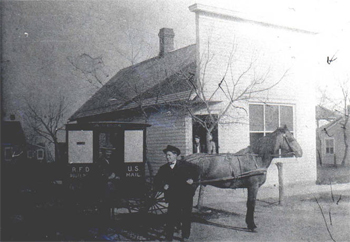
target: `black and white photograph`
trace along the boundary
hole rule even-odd
[[[327,241],[333,242],[350,241],[350,2],[343,0],[217,0],[0,0],[1,32],[1,182],[0,241],[246,241],[250,242]]]

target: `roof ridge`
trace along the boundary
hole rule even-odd
[[[333,127],[336,123],[343,119],[343,116],[339,116],[341,117],[338,117],[334,120],[333,120],[326,124],[320,127],[319,129],[322,130]]]
[[[166,53],[165,54],[164,56],[155,56],[148,59],[140,62],[133,65],[128,66],[119,70],[110,80],[111,80],[115,77],[114,76],[118,75],[119,72],[133,68],[135,68],[146,63],[156,59],[164,59],[177,52],[179,52],[184,49],[189,48],[196,45],[197,44],[193,44],[186,46]],[[106,85],[109,81],[106,83],[105,83]]]

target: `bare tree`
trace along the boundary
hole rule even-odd
[[[117,53],[124,59],[129,62],[130,65],[134,65],[145,59],[147,59],[151,57],[152,48],[149,42],[145,41],[144,34],[145,34],[144,30],[132,26],[137,25],[134,19],[129,19],[126,17],[120,21],[119,28],[119,32],[121,33],[124,40],[123,42],[123,46],[116,47]],[[141,21],[143,20],[138,20]]]
[[[343,119],[341,123],[341,127],[343,131],[344,147],[345,147],[344,152],[344,153],[341,164],[344,166],[347,159],[348,159],[349,142],[348,131],[349,133],[348,127],[350,111],[350,105],[349,107],[350,99],[350,94],[349,79],[346,79],[344,82],[340,83],[340,88],[342,93],[343,103]]]
[[[283,73],[279,79],[271,82],[268,82],[269,70],[258,76],[254,69],[255,61],[253,58],[245,69],[235,77],[231,74],[235,71],[235,62],[234,57],[236,48],[233,46],[226,63],[226,70],[218,77],[216,81],[207,79],[208,66],[213,59],[214,55],[210,50],[210,43],[208,43],[207,50],[201,58],[199,65],[201,72],[192,73],[184,71],[177,74],[181,80],[187,82],[189,88],[192,92],[194,97],[193,101],[190,97],[186,101],[174,103],[161,103],[185,111],[180,113],[181,115],[184,113],[189,114],[195,122],[199,123],[206,131],[206,137],[207,147],[210,147],[210,137],[211,133],[219,124],[232,123],[238,123],[241,121],[232,119],[230,109],[239,110],[244,110],[245,114],[247,112],[241,104],[250,100],[257,95],[270,90],[281,82],[287,74],[288,70]],[[204,190],[201,185],[198,201],[198,207],[200,210],[202,203],[202,199]],[[197,113],[198,109],[203,110],[207,113],[207,118],[200,117]],[[222,105],[218,108],[213,109],[213,105],[218,103],[215,98],[219,98]],[[157,100],[162,100],[162,91],[157,92]],[[141,108],[143,99],[139,99],[140,106]],[[212,86],[216,87],[212,91],[208,91]]]
[[[88,54],[84,53],[77,57],[68,56],[67,59],[69,63],[73,66],[75,71],[80,74],[83,75],[85,81],[86,81],[91,84],[94,88],[99,88],[103,86],[105,82],[105,79],[109,77],[109,75],[104,64],[102,56],[94,57],[93,57]]]
[[[112,51],[121,57],[120,60],[125,64],[116,63],[115,68],[120,69],[124,66],[132,66],[145,59],[150,58],[153,51],[151,45],[144,39],[146,39],[144,30],[139,29],[134,26],[139,24],[134,20],[134,15],[131,20],[126,17],[121,18],[115,30],[121,35],[118,41],[114,41],[117,45]],[[78,56],[68,56],[67,60],[73,67],[76,72],[83,76],[84,80],[91,84],[95,88],[99,88],[103,86],[110,75],[110,70],[105,64],[102,56],[93,57],[90,53],[84,53]]]
[[[338,81],[338,93],[337,97],[331,96],[327,93],[327,89],[318,89],[321,95],[320,102],[321,105],[326,105],[337,112],[342,116],[340,123],[342,129],[344,146],[344,154],[341,160],[342,160],[341,165],[345,165],[345,163],[349,156],[348,152],[349,148],[349,139],[348,135],[349,131],[348,129],[349,119],[349,115],[350,93],[350,89],[349,84],[350,86],[349,78],[344,78],[343,81]],[[321,156],[319,155],[319,156],[321,160]],[[338,97],[341,97],[340,100]]]
[[[212,132],[218,124],[236,123],[240,123],[239,119],[230,115],[230,110],[239,110],[248,113],[241,104],[250,100],[257,95],[270,90],[281,82],[287,74],[288,70],[283,73],[278,80],[273,81],[269,80],[269,75],[270,71],[268,68],[263,74],[257,75],[255,71],[256,59],[251,58],[246,67],[238,75],[234,75],[236,64],[235,57],[237,45],[233,44],[228,56],[225,69],[221,76],[218,76],[216,80],[211,80],[207,79],[208,67],[215,54],[210,49],[210,43],[208,42],[207,47],[201,58],[199,65],[202,71],[199,73],[182,73],[196,97],[195,102],[196,107],[204,108],[208,117],[204,119],[196,114],[196,108],[194,108],[193,103],[180,104],[191,116],[194,121],[199,123],[206,131],[206,135],[207,147],[209,147],[209,138]],[[219,109],[213,109],[212,107],[218,97],[222,104]],[[208,86],[215,87],[212,91],[208,91]]]
[[[42,137],[47,142],[54,145],[55,151],[55,161],[59,161],[61,157],[58,143],[58,131],[62,129],[64,126],[66,115],[67,108],[68,106],[65,98],[62,96],[55,102],[49,102],[43,107],[34,105],[27,100],[27,111],[25,115],[25,118],[29,127],[38,137]]]
[[[208,67],[214,56],[210,49],[210,42],[208,41],[206,50],[201,57],[200,66],[201,72],[197,72],[195,78],[188,79],[189,82],[198,100],[204,107],[208,115],[208,118],[203,120],[197,116],[194,109],[190,108],[187,109],[192,118],[202,126],[206,131],[206,142],[207,147],[210,147],[210,138],[212,130],[220,123],[226,123],[225,118],[228,114],[230,109],[237,109],[246,111],[239,103],[248,101],[257,94],[270,90],[281,82],[287,73],[286,70],[280,78],[271,84],[267,83],[269,71],[268,69],[263,75],[255,76],[254,69],[255,60],[251,58],[251,60],[243,71],[240,72],[238,76],[233,75],[235,66],[234,57],[236,53],[236,46],[233,44],[226,63],[226,71],[215,81],[211,80],[207,80],[207,73]],[[220,96],[223,103],[219,111],[213,112],[212,105],[212,101],[215,96]],[[200,186],[197,208],[201,209],[203,203],[204,187]],[[206,92],[207,85],[217,85],[213,92]],[[227,121],[230,122],[238,122],[237,121]]]

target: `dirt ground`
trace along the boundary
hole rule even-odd
[[[329,241],[350,241],[350,183],[346,184],[322,185],[307,185],[292,188],[297,192],[288,191],[296,195],[284,197],[284,205],[278,205],[278,196],[271,199],[270,195],[278,188],[269,189],[262,187],[259,192],[256,206],[255,221],[258,227],[255,232],[251,232],[246,229],[245,219],[246,207],[246,189],[226,190],[207,186],[204,197],[204,210],[200,212],[194,208],[192,230],[190,241]],[[159,241],[164,240],[164,216],[150,215],[130,214],[120,209],[114,219],[105,226],[101,226],[101,222],[91,211],[78,216],[67,213],[59,203],[51,200],[43,204],[38,201],[32,201],[36,209],[22,209],[9,214],[8,221],[4,220],[4,210],[2,210],[2,241],[12,240],[19,241]],[[28,201],[16,199],[11,201],[21,201],[29,207]],[[175,239],[180,240],[181,234],[176,232]]]
[[[246,230],[245,219],[245,202],[227,203],[221,199],[214,203],[206,205],[211,208],[207,214],[195,213],[192,234],[192,241],[299,241],[350,241],[350,190],[326,192],[316,194],[299,195],[286,198],[283,206],[278,204],[278,200],[274,199],[264,199],[257,202],[255,215],[256,223],[258,227],[255,232],[250,232]],[[329,231],[327,230],[326,223],[328,227]]]
[[[316,192],[314,187],[310,193],[286,197],[283,205],[279,205],[277,198],[265,198],[257,200],[255,217],[258,228],[253,232],[247,231],[245,221],[245,192],[243,189],[233,190],[223,190],[210,187],[206,190],[204,202],[205,206],[202,213],[195,209],[193,215],[192,231],[190,241],[276,241],[280,242],[289,241],[350,241],[350,184],[340,185],[324,186],[321,192]],[[159,241],[164,239],[163,230],[163,220],[158,217],[149,218],[142,222],[137,218],[129,220],[126,213],[125,216],[120,218],[120,224],[124,224],[124,229],[110,227],[109,235],[98,238],[106,240],[144,240]],[[180,240],[181,236],[181,232],[175,233],[175,240]],[[143,223],[148,226],[138,227],[136,223]]]

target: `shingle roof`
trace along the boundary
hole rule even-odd
[[[25,135],[20,122],[18,121],[3,121],[1,125],[1,129],[2,133],[1,134],[2,144],[25,144],[26,142],[26,140]]]
[[[345,117],[343,116],[341,116],[336,119],[320,127],[319,130],[328,130],[336,126],[336,124],[337,124],[341,121],[345,120]]]
[[[176,101],[180,101],[189,100],[191,96],[192,92],[190,91],[183,91],[185,92],[181,92],[165,95],[163,95],[159,97],[153,97],[145,99],[143,99],[142,104],[144,107],[153,105],[158,104],[160,105],[161,104],[171,103]],[[134,108],[138,107],[138,103],[136,102],[131,102],[127,104],[119,109],[120,110],[125,110]]]
[[[121,70],[113,77],[70,117],[69,120],[76,120],[78,119],[137,107],[137,102],[131,101],[141,97],[149,106],[156,101],[160,100],[159,97],[162,96],[164,101],[174,101],[178,97],[183,98],[183,94],[168,96],[169,94],[180,93],[190,89],[187,83],[184,79],[188,79],[190,75],[195,73],[195,53],[196,49],[194,44],[186,47],[170,52],[161,57],[155,57],[137,64]]]
[[[330,120],[334,120],[340,117],[340,115],[335,112],[328,109],[322,106],[318,105],[317,107],[316,105],[316,119],[318,120],[323,119]]]

